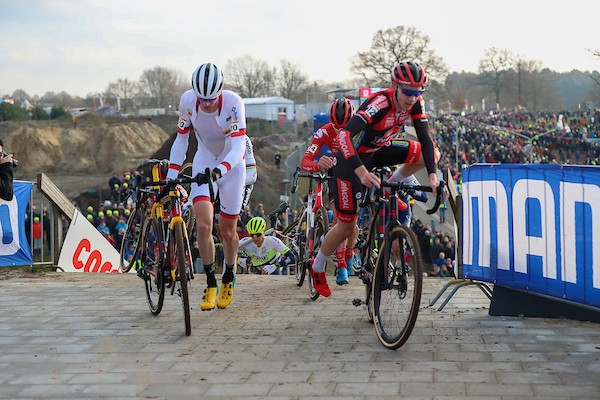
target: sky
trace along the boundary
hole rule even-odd
[[[476,72],[485,50],[494,47],[507,49],[524,59],[541,61],[543,66],[559,72],[600,70],[600,59],[592,55],[593,50],[600,51],[600,30],[597,19],[600,14],[600,2],[592,0],[572,0],[568,1],[506,0],[495,1],[471,0],[373,1],[303,0],[291,2],[286,0],[22,0],[0,0],[0,96],[22,89],[30,95],[64,91],[75,96],[104,92],[109,84],[122,77],[137,82],[144,70],[159,66],[174,69],[190,76],[196,67],[205,62],[213,62],[223,68],[229,60],[249,55],[274,67],[283,59],[297,63],[311,81],[338,82],[352,78],[349,61],[360,51],[368,50],[375,32],[401,25],[414,28],[430,38],[431,47],[446,63],[452,72]]]

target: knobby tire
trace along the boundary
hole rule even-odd
[[[398,260],[391,249],[388,254],[384,254],[386,245],[385,241],[380,245],[376,268],[373,276],[372,297],[375,330],[380,341],[386,348],[393,349],[399,348],[408,340],[417,320],[422,292],[423,264],[419,243],[415,233],[408,227],[400,225],[392,228],[386,240],[399,245],[399,255]],[[402,273],[403,268],[406,273]]]

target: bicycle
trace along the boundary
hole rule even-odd
[[[294,174],[293,183],[291,194],[296,192],[298,184],[298,179],[301,177],[309,178],[309,184],[307,198],[307,203],[300,216],[281,233],[289,238],[287,244],[293,248],[298,256],[297,261],[297,267],[295,271],[297,286],[302,286],[304,282],[310,261],[315,256],[319,249],[323,238],[329,229],[329,219],[327,211],[323,204],[323,187],[325,182],[333,177],[320,173],[307,173],[301,172],[300,168],[297,168]],[[319,293],[315,290],[309,273],[309,291],[311,300],[315,300],[319,297]],[[313,191],[313,181],[316,181],[316,186]]]
[[[166,289],[170,289],[170,295],[177,294],[181,299],[184,316],[185,332],[188,337],[191,333],[191,322],[189,300],[189,286],[194,276],[188,233],[186,223],[182,216],[181,199],[181,189],[178,185],[190,183],[205,184],[209,185],[211,199],[214,199],[210,169],[207,168],[204,173],[200,173],[193,177],[185,176],[170,180],[154,180],[147,182],[142,182],[140,177],[136,190],[140,192],[148,187],[161,188],[156,196],[151,208],[145,218],[139,241],[139,265],[137,273],[144,281],[147,301],[152,314],[157,315],[162,311]],[[149,160],[148,163],[155,163],[159,160]]]
[[[146,217],[156,200],[157,191],[159,186],[151,188],[140,188],[138,179],[142,179],[142,175],[137,175],[136,182],[136,188],[129,190],[128,197],[135,194],[135,205],[128,219],[126,228],[120,249],[120,270],[124,273],[128,273],[132,267],[137,267],[136,262],[139,258],[140,232]],[[195,217],[192,205],[182,201],[182,208],[183,210],[182,215],[187,227],[188,237],[192,237],[192,231],[195,224]],[[146,168],[150,167],[153,181],[157,181],[160,179],[159,168],[163,167],[164,162],[168,167],[168,160],[164,160],[150,159],[143,162],[141,167]],[[190,177],[191,171],[191,162],[183,166],[180,170],[179,177]],[[187,192],[190,193],[190,184],[184,186]],[[127,254],[132,258],[128,259]]]
[[[365,285],[365,300],[354,299],[353,306],[367,305],[368,320],[373,323],[379,340],[386,348],[397,349],[407,341],[415,325],[419,310],[422,292],[423,262],[419,243],[416,235],[411,228],[400,224],[398,217],[398,194],[408,190],[418,190],[426,192],[433,192],[430,187],[383,180],[384,168],[377,168],[373,171],[382,179],[380,189],[373,187],[363,197],[363,202],[358,206],[369,209],[372,216],[366,235],[362,243],[357,244],[361,253],[361,265],[355,271]],[[426,213],[435,214],[445,195],[444,184],[441,180],[436,196],[435,204]],[[389,198],[384,193],[384,187],[389,189]]]

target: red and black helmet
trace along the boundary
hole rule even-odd
[[[342,97],[334,100],[329,109],[328,116],[330,121],[335,128],[339,129],[343,128],[350,119],[351,119],[355,112],[354,104],[348,98]]]
[[[428,77],[423,67],[418,63],[411,61],[406,61],[400,63],[391,70],[391,79],[393,83],[414,87],[422,87],[428,85]]]

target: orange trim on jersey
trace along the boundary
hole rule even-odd
[[[181,167],[180,165],[174,164],[170,164],[168,168],[176,171],[180,171]]]
[[[411,114],[411,119],[414,120],[423,119],[427,119],[427,117],[425,113],[423,112],[421,113],[415,114]]]
[[[227,171],[231,170],[231,165],[228,163],[224,161],[220,164],[222,165],[226,168],[226,172]]]
[[[231,136],[231,137],[235,137],[244,136],[246,133],[246,128],[241,129],[239,132],[232,133]]]
[[[225,213],[222,211],[221,210],[219,214],[221,218],[222,217],[226,219],[233,220],[237,220],[237,219],[239,216],[239,214],[232,215]]]

